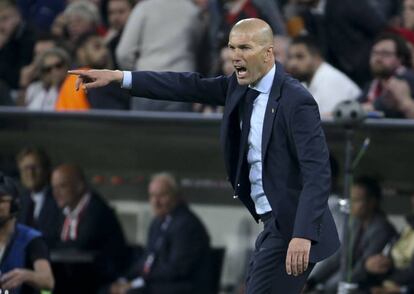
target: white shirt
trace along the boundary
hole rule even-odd
[[[326,116],[330,114],[338,103],[346,100],[355,99],[360,95],[361,91],[359,87],[349,78],[343,73],[326,62],[323,62],[316,71],[308,87],[309,91],[317,102],[321,116]]]
[[[270,71],[254,86],[248,86],[260,92],[259,96],[254,100],[252,114],[250,122],[250,129],[248,139],[248,147],[247,160],[250,168],[249,177],[251,185],[251,197],[255,204],[256,213],[263,214],[272,210],[272,209],[264,192],[262,180],[262,135],[265,112],[271,88],[272,88],[276,66],[274,65]]]
[[[61,240],[67,241],[68,240],[76,240],[78,235],[78,231],[79,219],[80,215],[89,203],[91,196],[88,192],[81,198],[76,207],[72,210],[67,206],[63,209],[63,213],[66,217],[61,234]]]
[[[33,217],[36,221],[38,219],[39,215],[44,203],[45,199],[45,190],[35,193],[32,193],[31,196],[32,201],[34,202]]]

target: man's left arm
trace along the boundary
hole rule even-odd
[[[302,176],[303,186],[300,195],[294,225],[293,238],[302,238],[317,242],[319,241],[320,228],[323,215],[327,208],[327,202],[329,195],[331,179],[330,175],[329,154],[324,133],[321,126],[319,111],[316,103],[312,97],[309,95],[298,98],[299,102],[293,109],[290,118],[291,131],[296,152]]]

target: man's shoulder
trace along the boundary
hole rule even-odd
[[[316,104],[315,100],[311,94],[298,80],[294,78],[289,75],[286,75],[284,83],[281,92],[281,97],[280,102],[286,107],[295,107],[299,105],[309,103]]]

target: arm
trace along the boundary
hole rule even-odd
[[[18,268],[5,273],[1,278],[2,288],[9,289],[17,288],[23,284],[27,284],[36,289],[43,290],[52,290],[54,287],[54,280],[50,264],[48,260],[48,251],[46,245],[42,239],[39,237],[32,240],[27,247],[26,258],[30,264],[32,264],[33,269]]]
[[[132,78],[131,91],[132,95],[154,99],[175,101],[188,102],[195,102],[216,105],[224,105],[229,81],[229,77],[222,76],[214,78],[203,78],[197,73],[150,72],[145,71],[141,72],[137,71],[132,73]],[[84,90],[105,86],[112,82],[123,83],[124,77],[124,72],[116,70],[73,70],[68,72],[78,76],[76,83],[77,90],[82,86]]]
[[[327,208],[327,201],[329,196],[330,184],[330,175],[329,154],[324,134],[320,122],[319,110],[316,103],[312,97],[304,93],[303,96],[297,99],[299,103],[293,108],[290,117],[290,128],[295,150],[303,180],[303,185],[299,200],[294,226],[293,237],[303,238],[317,242],[319,241],[320,225],[323,215]]]

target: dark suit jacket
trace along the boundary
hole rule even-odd
[[[45,199],[37,220],[36,220],[33,227],[41,231],[48,246],[53,247],[58,240],[59,232],[59,221],[62,216],[61,210],[59,209],[53,196],[50,187],[45,188]],[[21,195],[21,204],[18,219],[20,223],[30,226],[29,219],[29,209],[30,209],[32,200],[29,192],[28,192]]]
[[[164,233],[161,229],[163,220],[159,218],[155,218],[152,222],[149,230],[147,243],[144,254],[140,261],[130,270],[127,276],[132,279],[143,274],[142,272],[146,258],[149,254],[154,253],[155,259],[152,267],[149,273],[145,278],[148,288],[149,293],[183,294],[202,293],[202,287],[200,279],[199,271],[209,250],[209,237],[204,226],[197,216],[183,203],[178,206],[170,215],[171,221]]]
[[[59,240],[54,250],[71,250],[94,253],[95,259],[96,272],[100,281],[104,282],[108,282],[115,278],[124,267],[126,260],[126,244],[122,230],[115,213],[101,197],[96,194],[92,193],[91,198],[82,215],[79,221],[78,230],[78,236],[76,240],[64,241]],[[60,228],[62,228],[64,220],[63,215],[60,222]]]
[[[310,262],[317,262],[333,254],[339,248],[339,240],[332,216],[327,205],[330,188],[330,174],[329,155],[324,134],[320,122],[319,110],[315,101],[308,91],[296,80],[285,74],[282,65],[277,62],[275,76],[265,113],[262,140],[262,175],[263,187],[282,235],[288,240],[295,236],[312,240],[312,248],[310,254]],[[240,133],[239,120],[239,104],[248,87],[238,85],[235,75],[229,77],[203,78],[197,73],[180,73],[132,72],[132,95],[167,100],[193,102],[225,106],[221,130],[221,140],[227,172],[236,195],[248,209],[257,222],[259,218],[255,211],[254,204],[250,196],[250,186],[248,165],[241,162],[246,160],[246,156],[239,156]]]

